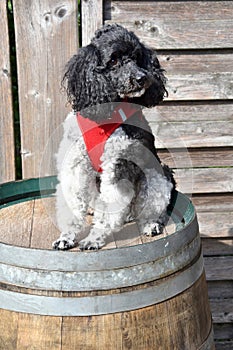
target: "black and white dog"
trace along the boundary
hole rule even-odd
[[[167,208],[170,203],[175,187],[175,182],[171,171],[166,165],[162,165],[157,155],[151,130],[142,112],[143,107],[151,107],[160,103],[166,94],[164,74],[154,51],[144,46],[133,32],[129,31],[117,24],[105,26],[96,32],[94,37],[89,45],[78,50],[78,54],[73,56],[67,65],[64,77],[69,101],[73,109],[64,122],[64,134],[57,156],[58,178],[59,182],[56,193],[57,203],[57,221],[62,235],[53,244],[54,249],[66,250],[79,243],[80,250],[91,249],[99,249],[105,244],[105,240],[108,235],[121,229],[125,222],[132,219],[136,221],[142,233],[149,235],[160,234],[167,219]],[[86,217],[89,206],[94,208],[93,224],[87,237],[80,241],[80,236],[86,224]]]

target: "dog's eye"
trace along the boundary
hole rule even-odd
[[[111,57],[110,62],[109,61],[110,66],[114,66],[117,65],[118,61],[118,58],[114,53]]]
[[[117,58],[112,58],[111,61],[111,65],[116,65],[118,62]]]

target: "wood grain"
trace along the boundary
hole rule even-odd
[[[192,202],[194,203],[195,207],[198,212],[229,212],[233,211],[233,193],[221,193],[217,194],[207,193],[208,194],[194,195],[192,197]]]
[[[11,83],[10,55],[9,48],[9,36],[7,24],[8,23],[7,16],[7,1],[0,1],[0,40],[1,44],[0,65],[0,183],[10,181],[15,179],[15,168],[14,141],[13,118],[12,100]]]
[[[34,177],[52,174],[54,166],[54,154],[58,148],[59,139],[50,139],[52,134],[65,118],[67,111],[65,107],[66,97],[61,94],[61,81],[65,64],[68,60],[77,50],[77,41],[76,1],[68,0],[61,1],[41,0],[32,2],[28,1],[18,0],[13,2],[15,19],[18,72],[21,132],[23,177]],[[41,161],[46,145],[49,140],[51,141],[50,150],[48,158],[41,169]]]
[[[28,202],[23,202],[0,210],[0,217],[1,231],[0,240],[1,242],[18,246],[29,247],[32,228],[33,218],[34,205],[34,201],[30,201]]]
[[[216,256],[233,255],[233,238],[231,239],[219,239],[205,238],[206,237],[202,238],[202,244],[203,252],[204,256]]]
[[[86,349],[92,349],[94,344],[96,350],[108,349],[112,346],[116,349],[134,349],[142,350],[146,348],[157,348],[159,344],[163,343],[163,349],[180,348],[198,348],[206,338],[209,332],[211,321],[207,297],[205,278],[203,274],[191,287],[170,299],[152,306],[132,311],[106,315],[83,317],[59,317],[39,316],[27,314],[18,314],[15,322],[14,317],[15,313],[0,310],[0,322],[14,322],[10,329],[17,327],[17,338],[12,338],[13,344],[9,349],[27,350],[33,343],[33,348],[37,350],[50,348],[56,350],[61,349],[79,349],[79,344],[85,344]],[[48,198],[48,204],[44,204],[45,199],[35,201],[33,213],[33,224],[32,228],[33,234],[39,235],[37,245],[41,245],[41,237],[46,232],[47,238],[49,233],[50,207],[55,198]],[[22,293],[46,294],[46,291],[31,290],[15,285],[16,289]],[[8,345],[9,335],[7,330],[5,335],[1,333],[2,343]],[[44,224],[43,228],[44,232],[38,229],[39,224]],[[119,293],[119,291],[109,290],[104,293]],[[6,291],[8,286],[1,285]],[[126,290],[131,291],[131,285]],[[25,206],[31,202],[24,202]],[[72,294],[67,291],[68,297]],[[14,207],[9,207],[13,212]],[[141,288],[147,288],[144,284]],[[163,327],[163,333],[159,330]],[[33,235],[31,241],[33,242]]]
[[[206,194],[210,193],[233,192],[233,174],[232,167],[224,168],[213,167],[211,168],[206,168],[184,169],[176,169],[174,176],[177,183],[177,187],[179,191],[186,193],[206,193]]]
[[[18,313],[10,312],[6,310],[1,309],[0,312],[1,315],[0,320],[0,330],[1,328],[0,337],[0,350],[13,350],[17,349],[17,337],[18,319],[19,315]]]
[[[229,238],[233,237],[233,212],[215,212],[213,213],[204,212],[200,213],[197,213],[198,218],[199,222],[201,235],[204,237],[211,237],[220,238],[222,237]],[[233,254],[233,247],[231,243],[231,248]]]
[[[115,22],[124,25],[135,32],[145,43],[158,49],[184,49],[231,48],[233,45],[233,6],[231,1],[216,1],[212,2],[204,1],[139,1],[109,1],[105,1],[104,17],[107,22]],[[140,13],[140,17],[136,16]]]
[[[208,288],[209,298],[212,299],[221,299],[219,298],[226,299],[232,299],[233,297],[233,281],[226,280],[224,281],[208,281]]]
[[[55,203],[54,198],[48,198],[44,199],[39,199],[35,200],[35,204],[33,216],[32,230],[30,244],[30,248],[52,249],[52,243],[60,236],[60,232],[56,225],[55,214]]]
[[[224,256],[220,257],[205,257],[204,259],[204,263],[206,272],[206,276],[207,280],[212,281],[228,280],[232,281],[233,279],[232,269],[233,263],[233,256]]]
[[[232,350],[233,348],[233,341],[229,340],[227,341],[215,341],[215,349],[218,350]]]
[[[214,324],[214,330],[215,338],[221,340],[225,340],[225,341],[233,339],[233,329],[232,324],[224,323],[226,324],[220,324],[216,323],[218,324]],[[231,348],[229,349],[231,350]]]
[[[152,122],[151,125],[152,131],[155,137],[155,144],[157,148],[181,148],[204,147],[226,147],[233,146],[233,139],[232,135],[233,131],[233,120],[231,121],[220,121],[212,122],[214,121],[188,122],[179,122],[175,123],[163,122]]]
[[[30,349],[37,350],[46,349],[57,350],[61,350],[61,329],[62,317],[54,317],[40,316],[20,313],[18,318],[17,339],[17,343],[15,349],[23,350]]]
[[[4,310],[0,310],[0,316],[1,332],[0,337],[1,341],[0,349],[19,350],[31,349],[36,350],[46,349],[61,350],[93,349],[98,350],[106,349],[127,350],[131,349],[140,350],[158,348],[162,344],[163,350],[168,350],[172,348],[183,349],[196,349],[203,343],[207,336],[211,325],[211,321],[208,303],[206,297],[206,288],[204,276],[204,274],[194,285],[184,292],[165,302],[138,310],[120,313],[105,315],[85,317],[53,317],[22,314]],[[161,333],[161,326],[163,330]]]
[[[210,304],[213,315],[213,321],[216,323],[233,323],[233,303],[231,299],[223,299],[218,300],[214,299],[216,300],[211,300]]]
[[[103,22],[103,10],[102,12],[103,4],[103,0],[86,0],[81,2],[82,8],[82,46],[84,46],[90,43],[90,41],[94,34],[97,29],[102,26]]]
[[[149,122],[157,121],[180,122],[189,122],[214,121],[233,121],[233,104],[231,100],[213,101],[179,101],[168,102],[165,100],[162,104],[154,108],[145,110],[145,114]]]
[[[182,349],[186,348],[188,349],[195,348],[195,344],[200,344],[206,336],[206,332],[210,325],[208,305],[201,293],[197,299],[195,299],[201,289],[204,294],[205,287],[202,278],[186,291],[164,303],[160,303],[156,305],[138,310],[110,315],[105,315],[96,317],[82,318],[73,318],[71,317],[63,319],[63,348],[67,350],[74,349],[78,349],[80,342],[85,345],[85,349],[93,349],[97,350],[104,349],[124,350],[131,349],[140,350],[158,348],[160,344],[164,350],[173,348]],[[183,330],[182,337],[179,330]],[[202,309],[202,315],[199,314]],[[162,326],[163,332],[160,331]],[[184,321],[186,325],[184,328]]]
[[[231,64],[233,57],[231,50],[224,53],[218,52],[208,53],[181,53],[161,55],[158,56],[163,67],[166,71],[167,80],[168,100],[200,100],[223,99],[232,99],[232,84],[233,72]]]
[[[195,168],[202,167],[233,167],[233,147],[222,147],[218,148],[212,147],[213,148],[208,148],[203,148],[197,149],[193,148],[185,149],[172,149],[168,150],[164,149],[159,149],[158,154],[163,163],[168,164],[172,169],[181,168],[186,168],[191,167]]]

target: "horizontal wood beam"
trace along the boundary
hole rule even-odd
[[[104,10],[104,17],[107,22],[116,22],[123,25],[132,30],[148,45],[156,47],[158,49],[187,49],[220,48],[233,48],[233,5],[232,1],[213,1],[213,7],[209,1],[122,1],[106,0]]]

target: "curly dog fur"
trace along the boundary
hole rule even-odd
[[[142,233],[149,235],[160,234],[167,219],[167,211],[175,186],[172,171],[165,165],[161,164],[154,145],[154,137],[148,124],[142,112],[142,107],[154,107],[162,101],[166,93],[164,72],[160,65],[155,52],[141,43],[135,34],[116,24],[104,26],[96,32],[94,37],[89,45],[79,49],[78,53],[71,58],[67,65],[63,81],[66,85],[68,100],[72,104],[73,112],[69,114],[64,123],[64,134],[59,149],[57,157],[58,176],[59,182],[56,195],[57,201],[57,220],[61,233],[60,238],[52,244],[55,249],[68,249],[79,243],[80,250],[101,248],[110,234],[121,229],[125,222],[135,219]],[[124,103],[137,105],[137,109],[133,115],[119,126],[115,130],[106,141],[101,159],[102,172],[98,173],[93,167],[80,129],[76,119],[77,112],[82,111],[82,116],[94,121],[100,125],[110,119],[113,112],[120,105],[124,113]],[[94,208],[93,223],[87,236],[79,241],[86,226],[85,218],[89,207]]]

